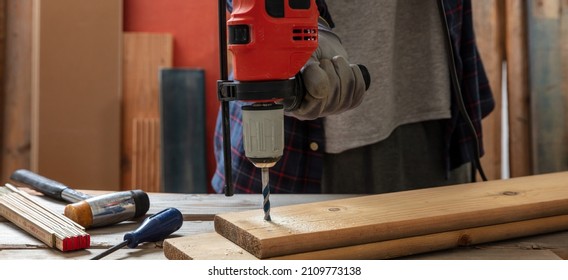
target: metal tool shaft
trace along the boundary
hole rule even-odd
[[[26,169],[18,169],[9,177],[20,186],[28,187],[42,193],[47,196],[63,201],[73,203],[85,200],[92,197],[91,196],[75,190],[59,182],[47,178]]]
[[[127,245],[128,244],[128,240],[124,240],[124,241],[110,248],[96,256],[90,259],[93,260],[98,260],[110,254]]]
[[[269,221],[271,221],[270,210],[270,203],[269,199],[270,193],[270,188],[268,184],[269,182],[269,168],[262,168],[261,170],[262,176],[261,174],[262,182],[263,206],[264,214],[264,220]]]

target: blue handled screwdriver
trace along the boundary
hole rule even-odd
[[[183,223],[183,217],[180,211],[175,208],[168,208],[146,218],[140,226],[135,230],[124,235],[124,241],[95,256],[90,260],[98,260],[125,246],[132,248],[137,247],[140,243],[149,242],[156,242],[164,239],[181,227]]]

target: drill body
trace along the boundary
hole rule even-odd
[[[227,22],[228,48],[233,58],[233,81],[218,81],[219,99],[223,102],[236,100],[247,101],[242,108],[243,136],[245,155],[256,167],[263,169],[263,186],[267,180],[268,169],[274,166],[283,154],[284,146],[284,110],[292,110],[298,106],[304,95],[303,84],[298,74],[318,46],[318,11],[315,0],[234,0],[232,14]],[[225,165],[230,167],[230,140],[224,137],[224,147]],[[228,127],[228,117],[223,116],[224,128]],[[225,174],[226,183],[231,185],[230,174]],[[227,188],[233,188],[227,184],[225,192],[227,195]]]

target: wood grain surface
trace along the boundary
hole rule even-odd
[[[370,259],[389,259],[455,248],[475,245],[533,235],[568,230],[568,215],[560,215],[551,217],[466,229],[384,241],[330,249],[278,256],[269,259],[315,260]],[[163,245],[165,255],[168,259],[183,260],[230,260],[259,259],[236,244],[216,233],[212,232],[189,236],[166,239]]]
[[[510,177],[528,176],[532,174],[531,131],[531,121],[528,64],[527,18],[527,11],[526,2],[522,0],[505,0],[506,28],[505,37],[507,68],[507,89],[508,93],[509,159]]]
[[[504,17],[502,1],[498,0],[477,0],[472,2],[472,8],[474,28],[478,50],[486,72],[495,102],[495,109],[482,122],[483,145],[485,154],[481,159],[481,164],[488,179],[490,180],[501,179],[501,170],[502,158],[501,153],[502,145],[502,123],[501,109],[502,103],[502,69],[504,57],[503,35]]]
[[[156,213],[173,205],[182,212],[185,221],[213,221],[215,215],[222,213],[258,209],[262,209],[262,194],[236,194],[231,197],[227,197],[222,194],[184,194],[158,193],[150,193],[150,207],[145,217]],[[361,195],[335,194],[318,195],[316,194],[271,194],[271,204],[276,207],[279,206],[308,203],[325,200],[332,200],[343,198],[356,197]],[[24,188],[29,193],[34,194],[31,198],[62,214],[66,204],[62,202],[46,197],[35,191]],[[108,193],[110,191],[82,190],[78,190],[88,194],[97,195]],[[0,215],[0,222],[5,221]]]
[[[230,242],[215,233],[212,217],[222,212],[233,212],[260,207],[261,197],[256,195],[238,195],[228,198],[223,195],[198,195],[162,193],[149,193],[151,205],[147,215],[153,214],[167,207],[176,207],[183,213],[185,222],[182,227],[163,242],[144,243],[133,249],[125,247],[104,258],[108,260],[167,260],[165,255],[168,242],[205,234],[213,234],[225,241]],[[38,240],[4,219],[0,217],[0,260],[86,260],[122,241],[125,233],[133,230],[138,227],[143,219],[123,222],[118,224],[101,228],[88,229],[91,239],[91,248],[78,251],[65,253],[49,248]],[[568,257],[568,231],[506,240],[494,243],[486,243],[404,257],[408,259],[530,259],[555,259]],[[346,195],[274,195],[277,204],[282,206],[300,203],[305,203],[354,197],[358,196]],[[33,199],[56,211],[63,211],[64,204],[44,197],[35,192],[26,190],[31,194]],[[108,193],[108,191],[86,190],[80,191],[93,195]],[[216,248],[225,249],[210,242],[211,249]],[[472,242],[484,241],[473,235]],[[244,249],[238,249],[237,253],[248,254]],[[204,244],[208,239],[197,238]],[[225,250],[211,253],[220,253],[225,254]],[[200,216],[209,220],[199,220]],[[458,239],[455,235],[453,241]]]
[[[171,34],[159,33],[125,32],[124,36],[123,57],[123,87],[122,102],[121,181],[122,189],[141,189],[152,192],[161,191],[160,153],[159,88],[160,68],[172,66],[173,52],[173,38]]]
[[[31,65],[32,43],[32,0],[20,0],[18,1],[6,1],[6,46],[4,86],[0,91],[4,89],[4,105],[0,107],[0,120],[3,131],[0,142],[0,178],[1,182],[6,182],[14,171],[20,168],[30,169],[31,133]]]
[[[4,109],[5,97],[4,80],[6,65],[5,67],[6,61],[6,36],[7,30],[6,26],[7,20],[6,0],[0,0],[0,109]],[[0,149],[3,145],[2,143],[4,131],[4,123],[0,121]],[[2,169],[2,162],[0,159],[0,172]]]
[[[550,174],[501,180],[376,195],[281,207],[273,207],[271,211],[272,221],[268,222],[263,219],[262,210],[219,214],[215,218],[215,230],[220,234],[259,258],[265,258],[326,249],[349,246],[476,227],[486,226],[552,216],[568,214],[568,172]]]

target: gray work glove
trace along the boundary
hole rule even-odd
[[[366,68],[348,62],[348,56],[346,51],[342,45],[339,37],[334,33],[330,29],[324,21],[320,20],[319,27],[318,47],[301,71],[301,74],[305,88],[306,94],[299,107],[288,114],[302,120],[309,120],[343,112],[358,106],[362,101],[366,90],[370,81],[368,72],[366,72]],[[367,82],[366,84],[363,72],[367,77]]]

